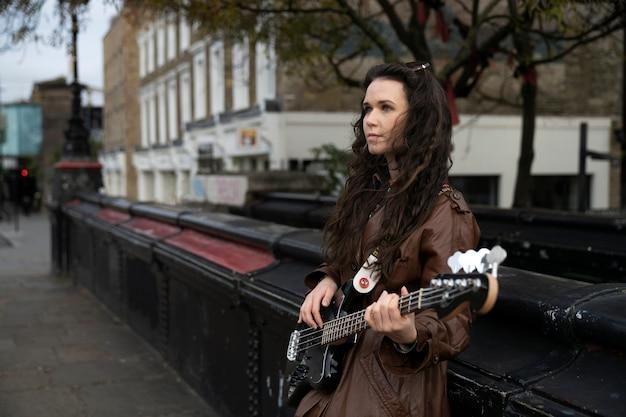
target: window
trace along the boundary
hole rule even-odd
[[[194,55],[193,75],[194,85],[194,120],[197,120],[206,118],[206,76],[204,50],[202,50]]]
[[[452,186],[462,192],[466,201],[471,204],[478,204],[496,206],[498,205],[498,190],[499,176],[480,176],[450,176],[449,180]]]
[[[233,45],[232,57],[233,87],[233,110],[243,109],[249,107],[249,61],[248,42],[244,41],[243,43],[237,43]]]
[[[256,61],[255,65],[256,79],[256,97],[259,105],[263,106],[266,100],[276,98],[276,59],[274,51],[272,47],[266,44],[260,43],[256,43]]]
[[[149,98],[149,126],[148,130],[149,136],[148,135],[150,145],[157,143],[157,138],[156,134],[157,130],[156,125],[157,127],[156,112],[157,111],[156,104],[156,94],[152,93]]]
[[[210,83],[211,105],[213,114],[218,114],[224,112],[225,106],[224,57],[224,53],[223,42],[217,41],[210,46]]]
[[[166,88],[165,83],[160,83],[158,87],[158,123],[159,121],[158,130],[158,142],[164,145],[167,141],[167,132],[166,97],[165,90]]]
[[[178,136],[178,123],[177,119],[178,115],[177,106],[177,95],[176,78],[169,80],[168,85],[168,121],[169,137],[170,141],[175,140]]]
[[[149,120],[148,116],[149,106],[149,101],[143,96],[140,101],[140,106],[141,140],[141,147],[147,147],[149,143]]]
[[[223,159],[214,157],[214,149],[212,144],[205,144],[199,146],[198,151],[198,175],[206,175],[223,171]]]
[[[167,60],[169,61],[173,60],[176,56],[177,52],[176,43],[176,21],[170,18],[167,24]]]
[[[191,122],[191,93],[190,76],[188,71],[181,72],[180,81],[181,79],[180,92],[181,116],[182,129],[184,132],[186,123]]]
[[[165,61],[165,28],[162,22],[159,22],[157,29],[157,51],[156,49],[157,57],[157,67],[163,66]]]
[[[189,47],[190,41],[190,28],[186,20],[183,16],[180,16],[179,21],[179,26],[180,48],[181,52],[185,50]]]
[[[537,207],[550,209],[574,211],[578,209],[578,180],[576,175],[552,175],[532,175],[532,191],[531,198],[533,207]],[[587,207],[589,207],[591,188],[591,175],[587,175],[585,188]]]
[[[148,33],[147,48],[146,46],[147,54],[147,68],[148,66],[147,72],[150,73],[154,71],[155,58],[154,55],[155,51],[154,44],[155,46],[154,39],[154,33],[155,32],[151,31]]]
[[[142,38],[138,43],[138,47],[139,49],[138,53],[139,57],[139,75],[140,77],[144,77],[146,73],[146,65],[147,63],[144,57],[147,51],[146,50],[146,45]]]

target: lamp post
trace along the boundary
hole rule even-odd
[[[81,86],[78,78],[77,39],[79,30],[77,12],[79,7],[87,4],[89,0],[58,0],[63,13],[64,6],[71,16],[72,45],[71,52],[73,71],[72,94],[72,113],[69,120],[62,149],[62,159],[54,165],[55,172],[52,181],[52,189],[48,201],[51,231],[51,252],[53,271],[57,273],[68,272],[67,239],[67,225],[62,210],[63,204],[75,198],[82,192],[97,192],[102,185],[101,164],[91,159],[89,141],[89,131],[85,127],[81,114]]]
[[[78,20],[75,7],[71,7],[72,43],[71,54],[73,71],[72,94],[72,114],[70,119],[68,128],[65,132],[65,141],[63,145],[63,159],[75,159],[82,160],[90,158],[89,131],[85,128],[81,114],[81,95],[82,87],[78,80],[77,38],[78,32]]]
[[[89,140],[89,131],[85,126],[81,114],[81,92],[82,88],[78,76],[78,63],[77,40],[79,30],[77,12],[79,7],[87,4],[89,0],[59,0],[61,7],[65,7],[71,18],[71,53],[73,76],[73,81],[71,85],[72,93],[72,111],[65,134],[65,138],[62,148],[62,159],[54,165],[55,170],[50,201],[53,205],[61,204],[73,198],[80,192],[96,192],[102,186],[101,166],[98,162],[91,159]]]

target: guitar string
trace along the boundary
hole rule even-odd
[[[313,338],[307,341],[307,344],[298,343],[297,351],[296,354],[299,354],[304,351],[314,347],[327,344],[331,342],[351,335],[368,327],[367,322],[363,321],[364,314],[362,313],[356,317],[356,321],[352,322],[349,327],[343,329],[349,333],[345,334],[330,334],[332,335],[323,334],[315,338]]]
[[[351,318],[359,314],[361,312],[357,312],[331,320],[325,323],[323,329],[308,329],[308,332],[299,334],[301,342],[305,342],[307,337],[316,336],[318,333],[326,331],[326,333],[330,333],[334,331],[336,326],[341,327],[344,323],[349,322]],[[440,298],[440,294],[447,291],[451,294],[454,294],[454,291],[459,291],[464,289],[457,287],[453,288],[440,288],[434,289],[426,294],[427,295],[422,294],[421,304],[423,304],[431,300]],[[400,298],[399,308],[402,309],[413,303],[413,302],[418,303],[418,300],[413,300],[413,297],[419,298],[419,290],[406,296]]]
[[[435,296],[447,290],[449,291],[449,288],[424,288],[422,292],[422,302],[430,297]],[[312,332],[321,331],[318,329],[308,328],[300,332],[300,336],[302,337]],[[327,321],[324,325],[332,326],[334,322],[342,320],[349,316],[349,315],[337,318]],[[403,298],[407,298],[412,296],[419,297],[419,290],[411,293],[406,296],[401,297],[401,302]],[[453,288],[458,288],[457,286]]]
[[[361,330],[359,327],[367,326],[366,322],[362,321],[364,316],[364,309],[348,316],[344,316],[343,319],[350,317],[342,326],[338,326],[338,328],[318,330],[313,334],[308,335],[308,338],[298,342],[298,353],[299,353],[312,347],[320,345],[325,343],[314,343],[316,342],[326,337],[336,340],[341,337],[337,336],[344,334],[338,330],[349,331],[349,333],[343,337],[350,335],[355,330]],[[422,300],[423,307],[428,307],[439,304],[439,302],[431,299],[434,297],[429,297],[429,300]],[[457,297],[474,290],[472,288],[468,288],[466,289],[460,290],[453,296]],[[301,346],[309,343],[313,343],[307,346]],[[335,336],[336,338],[331,338],[331,336]],[[326,335],[323,331],[326,330]]]
[[[317,331],[322,334],[315,337],[311,337],[307,340],[298,342],[298,353],[299,353],[312,347],[323,344],[328,343],[327,341],[323,341],[320,343],[313,343],[321,339],[325,337],[339,336],[335,334],[337,332],[328,332],[325,335],[323,331]],[[367,327],[366,322],[362,321],[364,316],[364,310],[357,312],[355,316],[351,318],[348,325],[342,326],[342,330],[349,331],[348,335],[352,334],[355,331],[357,331]],[[461,290],[457,296],[468,292],[473,289],[467,289],[465,290]],[[299,346],[306,343],[312,343],[308,346]],[[337,340],[341,337],[333,338],[329,341]],[[438,302],[433,302],[432,305],[438,304]]]
[[[309,328],[301,331],[300,338],[308,336],[312,333],[330,329],[338,323],[347,320],[350,316],[359,313],[357,312],[327,321],[322,329],[317,329]],[[435,288],[427,292],[423,290],[421,302],[423,302],[439,297],[440,294],[446,291],[455,291],[463,288],[455,287],[453,288]],[[401,309],[414,302],[412,301],[418,302],[418,300],[413,300],[414,297],[419,299],[419,291],[416,291],[400,298],[400,302],[399,306]]]

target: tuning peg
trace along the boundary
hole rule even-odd
[[[459,258],[462,254],[462,252],[458,251],[456,251],[453,255],[448,258],[447,263],[450,268],[452,272],[456,274],[461,268],[461,264],[459,262]]]
[[[492,269],[492,273],[494,277],[498,277],[497,276],[498,265],[502,263],[507,257],[507,253],[500,245],[494,246],[486,257],[487,262],[489,263]]]
[[[483,273],[484,272],[489,268],[489,264],[486,259],[487,256],[490,252],[490,250],[486,248],[482,248],[477,251],[480,261],[476,268],[479,273]]]
[[[480,261],[478,257],[478,253],[474,250],[469,250],[459,256],[459,262],[461,266],[465,273],[469,273],[473,271],[477,266]]]

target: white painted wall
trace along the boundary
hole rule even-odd
[[[520,149],[521,129],[521,116],[486,116],[476,117],[462,114],[460,124],[454,129],[453,138],[454,145],[452,175],[499,175],[499,207],[510,207],[512,203]],[[588,125],[588,148],[595,151],[608,152],[610,143],[611,123],[609,118],[579,117],[538,117],[536,121],[535,146],[535,157],[532,167],[532,175],[577,175],[578,169],[579,127],[581,122],[586,121]],[[592,209],[609,208],[609,163],[601,161],[594,161],[587,159],[587,173],[592,175],[590,204]]]
[[[313,159],[313,154],[311,148],[319,147],[324,144],[331,143],[342,149],[348,149],[353,140],[353,136],[351,124],[359,117],[355,113],[293,112],[288,113],[281,113],[284,119],[283,124],[284,134],[285,138],[286,156],[291,159]]]

